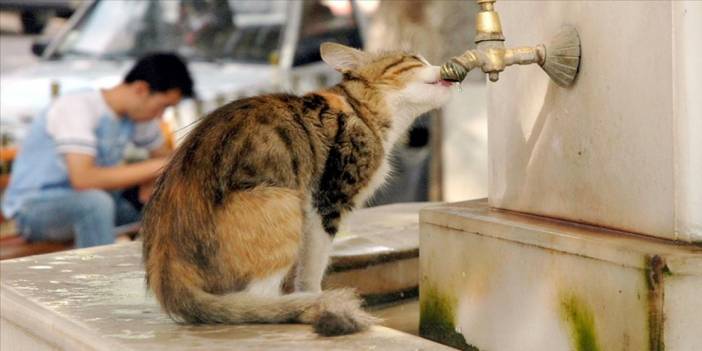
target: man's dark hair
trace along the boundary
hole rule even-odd
[[[193,82],[185,63],[179,56],[171,53],[153,53],[140,58],[124,79],[125,84],[140,80],[148,83],[152,92],[164,92],[175,88],[180,90],[181,94],[185,97],[193,97]]]

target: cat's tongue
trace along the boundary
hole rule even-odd
[[[432,82],[428,84],[437,85],[439,85],[444,87],[448,87],[454,84],[453,82],[446,80],[441,79]]]

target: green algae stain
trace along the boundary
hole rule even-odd
[[[574,296],[570,296],[562,300],[561,309],[563,315],[568,324],[571,334],[573,342],[574,350],[579,351],[598,351],[602,349],[598,346],[595,330],[594,316],[588,307]]]
[[[420,336],[463,350],[470,351],[479,351],[477,348],[467,343],[463,335],[456,330],[454,319],[457,302],[452,296],[442,295],[435,287],[422,287],[420,299]]]

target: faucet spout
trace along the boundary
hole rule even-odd
[[[565,86],[572,85],[578,72],[580,57],[580,41],[576,30],[570,26],[560,33],[551,44],[549,50],[542,44],[532,47],[505,48],[504,37],[498,13],[494,9],[495,0],[476,0],[482,9],[476,14],[476,34],[475,39],[476,49],[469,50],[458,56],[451,58],[441,68],[441,79],[456,82],[464,80],[469,71],[479,67],[489,77],[490,81],[495,82],[499,79],[499,74],[508,66],[516,64],[523,65],[538,63],[558,85]]]

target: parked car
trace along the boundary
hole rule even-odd
[[[74,10],[79,4],[80,0],[0,0],[0,11],[6,11],[17,12],[20,17],[22,28],[24,33],[33,34],[41,33],[48,19],[52,16],[67,18],[71,16]]]
[[[337,81],[341,77],[320,60],[319,43],[333,41],[362,48],[361,17],[352,0],[312,0],[298,1],[276,0],[154,0],[144,1],[122,0],[84,1],[60,34],[41,50],[41,62],[4,74],[0,79],[0,123],[4,144],[19,142],[32,119],[50,102],[52,95],[88,88],[107,87],[118,83],[137,57],[151,51],[175,51],[187,60],[195,82],[197,100],[184,103],[166,112],[165,118],[176,128],[183,128],[208,111],[230,99],[274,91],[288,91],[300,93]]]

